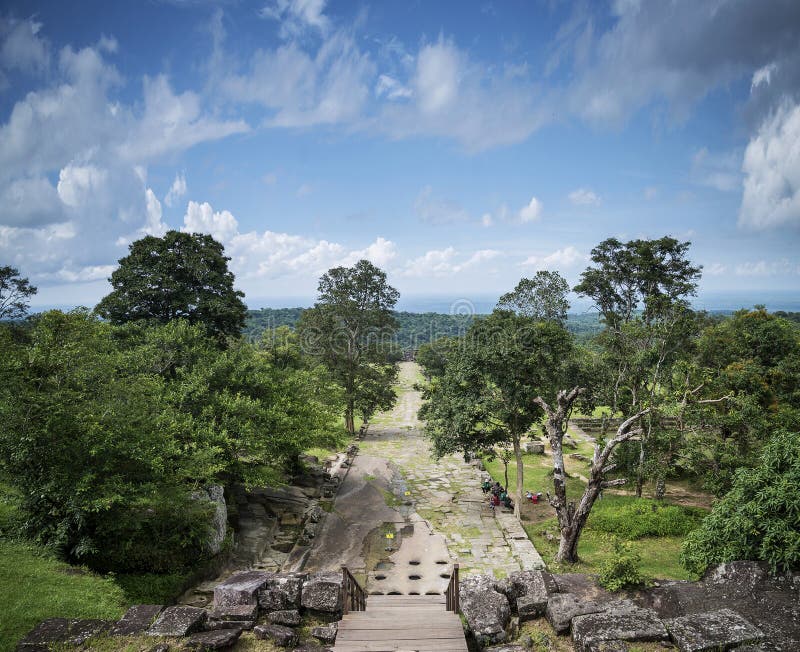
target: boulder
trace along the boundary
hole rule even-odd
[[[39,652],[43,650],[48,650],[55,646],[74,646],[81,645],[90,638],[107,630],[111,625],[110,621],[91,619],[75,619],[51,618],[41,622],[18,643],[16,648],[17,652]]]
[[[635,607],[613,606],[604,611],[597,613],[578,616],[572,619],[572,637],[576,652],[595,652],[599,645],[619,641],[668,641],[668,634],[664,624],[653,610]]]
[[[151,636],[164,636],[179,637],[187,635],[202,629],[207,617],[207,612],[201,608],[185,606],[173,606],[165,608],[146,633]]]
[[[722,609],[715,611],[690,615],[667,620],[666,625],[672,639],[681,652],[702,652],[720,650],[726,650],[743,643],[756,643],[764,638],[763,632],[731,609]]]
[[[311,635],[319,640],[321,643],[330,644],[334,644],[338,631],[338,623],[331,623],[327,625],[315,627],[311,630]]]
[[[258,594],[258,604],[264,612],[268,612],[296,609],[300,607],[302,587],[308,576],[306,573],[272,575]]]
[[[258,593],[274,575],[268,572],[250,571],[237,572],[215,587],[214,592],[214,606],[219,607],[235,605],[251,605],[258,604]]]
[[[582,600],[572,594],[565,593],[563,594],[555,594],[548,599],[546,610],[546,618],[556,632],[560,634],[568,632],[573,618],[577,616],[601,612],[604,608],[600,602],[589,600]]]
[[[206,630],[216,630],[229,629],[248,630],[253,628],[258,615],[258,605],[229,605],[215,608],[209,615],[205,627]]]
[[[164,608],[164,605],[147,605],[143,604],[130,607],[120,620],[115,623],[109,630],[109,635],[114,636],[127,636],[143,634],[147,631]]]
[[[301,617],[299,612],[296,608],[291,610],[281,610],[272,612],[267,615],[267,619],[270,623],[292,627],[295,627],[299,625],[301,621]]]
[[[242,629],[226,629],[204,632],[192,635],[184,641],[184,649],[204,651],[208,651],[228,649],[237,642],[241,634]]]
[[[342,599],[342,574],[337,572],[324,572],[313,575],[302,584],[301,606],[315,612],[333,613],[337,614],[341,613],[343,608]]]
[[[505,641],[507,636],[506,629],[511,617],[511,609],[507,597],[495,590],[495,582],[493,578],[488,576],[469,576],[460,583],[459,594],[461,611],[467,621],[469,627],[479,645],[483,647]]]
[[[543,442],[537,441],[531,441],[523,443],[523,451],[527,453],[543,455],[545,450],[545,446]]]
[[[295,630],[284,626],[268,624],[269,625],[258,625],[253,629],[256,639],[263,640],[272,640],[277,645],[281,647],[293,647],[298,643],[299,638]]]
[[[557,588],[549,573],[537,570],[527,570],[512,573],[508,579],[511,585],[511,593],[508,597],[511,604],[515,608],[521,622],[541,616],[545,613],[550,595],[556,592]]]

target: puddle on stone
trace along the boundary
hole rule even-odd
[[[387,560],[380,560],[375,566],[375,570],[391,570],[395,563]]]

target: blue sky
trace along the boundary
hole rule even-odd
[[[557,269],[573,283],[587,264],[591,248],[604,239],[672,236],[692,242],[691,258],[705,268],[700,290],[708,297],[735,292],[758,298],[770,292],[800,300],[800,8],[795,0],[557,2],[342,2],[319,0],[272,0],[260,2],[4,2],[0,12],[0,264],[14,265],[41,288],[34,305],[92,305],[108,291],[107,278],[133,239],[172,228],[209,232],[224,243],[239,285],[251,306],[291,304],[312,297],[322,271],[366,257],[382,267],[404,296],[494,297],[540,269]]]

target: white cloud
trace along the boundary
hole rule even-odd
[[[751,87],[751,93],[756,90],[759,86],[763,84],[768,86],[771,81],[772,75],[777,69],[777,65],[775,62],[771,62],[755,71],[752,78]]]
[[[272,0],[263,6],[259,13],[261,17],[281,22],[280,34],[285,38],[295,37],[310,29],[316,30],[323,33],[327,31],[329,26],[329,19],[324,14],[326,0]]]
[[[409,88],[400,83],[397,79],[385,74],[380,74],[375,87],[375,94],[377,98],[385,97],[390,100],[397,100],[409,98],[413,96],[413,91]]]
[[[582,206],[596,206],[600,205],[601,201],[600,197],[591,190],[584,188],[578,188],[569,194],[568,197],[571,203]]]
[[[784,259],[768,261],[763,260],[755,261],[747,261],[737,264],[734,271],[737,276],[766,277],[779,275],[800,274],[800,264],[791,261]]]
[[[494,219],[491,213],[483,213],[481,220],[481,224],[485,227],[490,227],[494,225]]]
[[[458,94],[460,71],[462,65],[460,53],[453,45],[440,40],[437,44],[423,46],[417,57],[417,67],[414,82],[416,93],[421,111],[429,114],[441,112],[451,107]]]
[[[39,34],[42,24],[34,20],[22,20],[8,19],[0,17],[0,88],[8,83],[4,79],[3,71],[17,70],[27,73],[39,73],[45,70],[49,65],[48,43]]]
[[[457,202],[452,200],[435,197],[431,186],[425,186],[420,192],[415,201],[413,207],[415,214],[423,221],[432,224],[449,224],[469,221],[470,217],[469,213]]]
[[[200,203],[193,201],[189,201],[184,219],[184,225],[181,230],[188,233],[208,233],[217,240],[224,243],[230,241],[238,232],[238,222],[230,212],[225,210],[216,213],[208,202]]]
[[[71,164],[60,171],[57,189],[59,197],[63,203],[72,208],[78,208],[84,205],[92,196],[102,192],[108,180],[108,172],[92,165],[80,166]]]
[[[570,245],[543,256],[532,255],[520,264],[526,267],[531,267],[537,270],[545,270],[558,271],[567,268],[571,268],[577,263],[582,263],[588,260],[587,256],[580,253],[574,246]]]
[[[728,271],[728,267],[722,263],[716,262],[710,265],[706,266],[703,271],[707,274],[713,276],[720,276],[726,274]]]
[[[534,196],[531,199],[528,204],[521,208],[518,213],[518,218],[521,223],[528,223],[538,221],[541,217],[543,207],[541,202]]]
[[[471,268],[478,266],[499,256],[501,252],[489,249],[481,250],[475,252],[465,260],[459,262],[455,261],[459,253],[451,246],[440,250],[431,250],[422,255],[407,262],[402,274],[408,277],[451,276]]]
[[[0,192],[0,213],[2,217],[2,221],[11,226],[35,226],[62,221],[64,217],[61,203],[57,191],[46,178],[37,177],[33,178],[23,178],[14,180]]]
[[[743,196],[738,221],[741,226],[757,229],[765,229],[783,226],[800,226],[800,104],[792,105],[784,104],[771,116],[765,120],[746,148],[742,169],[745,175]]]
[[[721,192],[731,192],[741,187],[741,175],[739,171],[739,165],[740,155],[735,152],[711,153],[707,148],[702,147],[692,156],[692,178],[695,183],[715,189]]]
[[[170,208],[176,200],[184,196],[187,191],[187,186],[185,176],[183,173],[177,174],[169,190],[164,198],[164,203]]]

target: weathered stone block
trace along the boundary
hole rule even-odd
[[[214,588],[214,607],[248,604],[249,605],[258,604],[258,593],[274,575],[263,571],[245,571],[236,573]]]
[[[578,616],[572,619],[572,638],[577,652],[590,652],[597,649],[598,644],[616,641],[665,641],[669,638],[664,624],[653,610],[634,607],[613,607],[599,613]]]
[[[241,629],[226,629],[204,632],[192,635],[184,641],[184,649],[204,651],[210,651],[227,649],[235,644],[238,640],[241,634]]]
[[[549,597],[557,588],[549,573],[537,570],[527,570],[512,573],[508,579],[511,586],[511,593],[508,597],[512,607],[516,609],[517,614],[521,621],[529,620],[545,614]]]
[[[80,645],[92,637],[107,630],[111,625],[110,621],[91,619],[77,619],[51,618],[41,622],[22,639],[17,645],[16,652],[39,652],[43,650],[49,650],[51,646]]]
[[[276,575],[270,578],[264,587],[259,593],[258,598],[259,605],[264,612],[297,609],[300,605],[303,584],[308,578],[308,574],[296,574]]]
[[[318,639],[321,643],[328,644],[334,644],[338,631],[338,623],[331,623],[325,626],[320,626],[316,627],[311,630],[311,635]]]
[[[270,640],[274,641],[276,645],[283,647],[290,647],[296,645],[299,639],[298,635],[293,629],[279,625],[271,625],[259,625],[254,628],[254,633],[257,639],[262,640]]]
[[[555,594],[548,599],[546,610],[546,617],[548,621],[558,634],[568,633],[572,619],[577,616],[601,612],[604,608],[600,603],[589,600],[580,600],[574,595],[567,593],[562,594]]]
[[[317,573],[302,584],[301,603],[302,607],[318,612],[333,613],[341,613],[343,607],[342,600],[342,574],[337,572]]]
[[[131,606],[120,620],[111,627],[109,631],[109,635],[114,636],[128,636],[142,634],[147,631],[164,608],[164,605],[145,605],[144,604]]]
[[[544,443],[537,441],[533,441],[531,442],[525,442],[523,445],[523,451],[527,453],[543,455],[545,450]]]
[[[267,618],[270,623],[292,627],[295,627],[299,625],[301,621],[301,617],[299,611],[296,609],[291,609],[289,610],[281,610],[272,612],[267,615]]]
[[[721,609],[716,611],[689,615],[672,619],[666,621],[666,625],[671,637],[681,652],[702,652],[718,650],[726,650],[741,644],[759,642],[764,636],[762,631],[731,609]]]
[[[511,617],[511,609],[507,597],[495,590],[493,578],[488,576],[472,576],[464,579],[460,584],[459,593],[461,611],[465,618],[479,645],[484,647],[505,641],[507,636],[506,629]]]
[[[202,629],[208,614],[204,609],[186,606],[172,606],[166,608],[158,617],[146,633],[152,636],[167,636],[176,637],[185,636]]]
[[[227,605],[216,607],[209,615],[209,619],[227,621],[239,621],[256,620],[258,613],[258,604],[246,604],[244,605]]]

